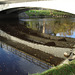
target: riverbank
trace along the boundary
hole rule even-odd
[[[35,74],[32,75],[75,75],[75,60],[72,61],[68,63],[70,64],[59,65],[55,67],[44,72],[40,74],[39,73]]]
[[[30,18],[47,18],[45,17],[49,18],[47,17],[53,17],[57,18],[60,17],[64,18],[67,17],[74,17],[75,15],[73,14],[61,11],[54,10],[50,9],[30,9],[30,10],[25,12],[29,17]]]

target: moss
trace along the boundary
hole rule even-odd
[[[75,75],[75,60],[71,61],[69,64],[59,65],[55,67],[44,72],[39,74],[38,73],[36,74],[32,74],[35,75]]]

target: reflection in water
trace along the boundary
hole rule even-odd
[[[58,36],[69,37],[75,38],[75,19],[73,18],[55,18],[57,19],[49,18],[45,18],[43,19],[21,19],[20,23],[23,24],[29,28],[31,28],[35,30],[39,30],[41,33],[45,33],[46,34]]]
[[[34,58],[29,55],[24,53],[9,46],[1,42],[0,43],[0,48],[1,46],[0,51],[0,75],[10,75],[8,74],[13,75],[28,75],[28,73],[33,73],[42,72],[50,68],[51,66],[41,61],[36,59],[37,58]]]

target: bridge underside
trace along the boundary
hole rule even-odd
[[[0,0],[0,4],[12,3],[15,3],[26,2],[38,1],[45,1],[43,0]]]
[[[65,0],[67,1],[63,0],[17,0],[19,1],[15,0],[10,0],[12,1],[8,0],[1,0],[0,3],[1,4],[2,2],[2,5],[0,5],[0,9],[1,11],[7,9],[15,8],[20,7],[39,7],[37,8],[41,7],[39,8],[45,8],[58,10],[68,12],[74,14],[75,14],[75,5],[74,0]]]
[[[34,7],[14,7],[16,8],[5,9],[7,10],[0,11],[0,19],[19,19],[19,14],[24,13],[26,12],[24,11],[35,10],[50,10],[51,11],[53,9],[40,8],[39,6],[38,8]],[[71,17],[73,15],[74,16],[72,13],[71,15],[67,15]],[[26,16],[25,16],[26,18],[28,17]],[[26,15],[28,14],[23,14]],[[61,16],[60,13],[59,15]],[[31,14],[31,13],[30,12],[30,14]],[[46,16],[46,15],[45,14],[45,16]],[[62,16],[63,16],[63,15],[62,14]]]
[[[33,9],[35,8],[28,8],[22,7],[20,8],[14,8],[1,11],[0,12],[0,19],[6,19],[4,20],[8,19],[12,19],[10,20],[15,19],[19,19],[19,14],[29,10]]]
[[[17,1],[17,0],[11,0],[11,1],[10,0],[2,0],[0,1],[0,9],[1,11],[0,11],[0,18],[11,18],[11,17],[14,18],[15,17],[17,18],[18,17],[18,13],[24,12],[23,11],[30,10],[31,8],[46,8],[46,9],[55,9],[55,10],[65,11],[65,12],[69,12],[69,13],[75,14],[75,10],[74,7],[75,7],[75,4],[74,3],[73,0],[69,0],[69,1],[67,0],[65,1],[65,0],[62,1],[60,0],[60,1],[59,0],[47,0],[47,1],[44,1],[44,0],[19,0]],[[26,7],[31,7],[26,9]],[[68,2],[67,1],[68,1]]]

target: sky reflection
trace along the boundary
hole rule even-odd
[[[72,35],[68,35],[64,36],[63,33],[59,34],[61,33],[57,33],[56,36],[66,37],[75,38],[75,30]]]
[[[0,43],[0,75],[28,75],[29,72],[30,74],[39,72],[40,73],[48,69],[49,68],[44,68],[39,65],[36,64],[34,64],[39,62],[42,63],[36,59],[34,60],[37,60],[33,62],[35,63],[31,62],[33,61],[28,58],[35,59],[31,57],[30,56],[23,53],[5,44],[1,42]]]

